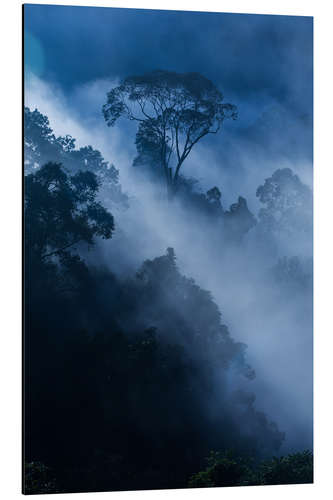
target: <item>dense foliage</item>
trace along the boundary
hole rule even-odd
[[[24,107],[24,169],[26,174],[34,172],[44,164],[49,162],[60,163],[73,174],[79,171],[88,171],[94,173],[99,181],[100,189],[100,193],[103,200],[107,199],[109,203],[120,204],[126,207],[128,202],[127,197],[122,191],[119,182],[119,173],[115,166],[106,161],[100,152],[89,145],[84,147],[76,148],[76,139],[69,135],[56,137],[49,123],[47,116],[43,115],[36,109],[32,112],[28,107]]]
[[[229,450],[224,453],[215,452],[211,452],[207,460],[207,467],[203,470],[191,476],[188,485],[190,487],[205,487],[263,485],[294,484],[300,484],[313,483],[313,454],[308,450],[266,460],[259,462],[254,462],[252,457],[239,457]]]
[[[309,482],[312,469],[311,455],[304,453],[267,461],[267,457],[277,454],[285,436],[271,418],[256,408],[255,397],[246,387],[256,374],[246,359],[246,345],[233,339],[212,294],[180,271],[175,250],[169,246],[164,254],[144,261],[135,273],[125,276],[118,273],[117,262],[111,259],[107,268],[100,263],[100,240],[111,240],[118,230],[117,217],[109,209],[128,200],[121,190],[116,169],[105,161],[100,153],[91,147],[75,149],[75,140],[70,136],[56,138],[45,115],[25,108],[25,155],[27,170],[25,180],[25,435],[25,488],[27,493],[94,491],[211,486],[243,484],[277,484],[281,482]],[[257,222],[241,196],[227,211],[223,209],[221,191],[215,186],[204,194],[195,189],[196,182],[179,176],[179,203],[201,221],[213,220],[223,240],[237,246]],[[297,262],[287,259],[279,261],[271,274],[294,281],[301,274]],[[277,204],[267,200],[267,186],[258,191],[268,210],[275,210]],[[204,459],[212,449],[235,451],[211,454],[205,470]],[[100,192],[106,189],[107,209]]]

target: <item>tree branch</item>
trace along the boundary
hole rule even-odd
[[[69,248],[83,240],[82,239],[81,237],[80,239],[76,240],[69,244],[68,244],[61,248],[57,250],[51,252],[47,254],[42,255],[41,258],[42,259],[44,259],[53,255],[59,254],[60,253],[68,248]]]

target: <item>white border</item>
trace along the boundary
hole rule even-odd
[[[180,10],[200,10],[267,14],[308,15],[315,17],[315,485],[283,486],[196,490],[177,490],[87,494],[80,494],[80,498],[92,499],[106,497],[140,500],[144,498],[186,498],[190,499],[219,498],[223,495],[231,499],[243,498],[249,500],[290,498],[299,497],[305,500],[311,498],[332,498],[333,486],[332,463],[333,449],[332,356],[333,349],[332,308],[332,268],[333,252],[332,221],[333,215],[332,204],[333,172],[332,149],[332,95],[333,91],[332,64],[332,8],[329,1],[239,0],[220,1],[206,0],[125,0],[121,2],[109,1],[47,1],[39,0],[38,4],[86,5],[115,7],[154,8]],[[1,119],[1,147],[0,220],[1,242],[0,246],[1,320],[0,379],[1,383],[0,462],[1,479],[0,490],[2,497],[9,500],[20,497],[21,425],[21,265],[21,91],[21,2],[16,0],[2,0],[1,5]],[[79,494],[72,494],[70,498],[76,498]]]

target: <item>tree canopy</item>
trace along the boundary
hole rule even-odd
[[[119,86],[112,89],[107,95],[107,101],[103,107],[103,114],[108,126],[113,126],[120,117],[124,117],[132,121],[138,121],[138,128],[136,138],[136,143],[139,153],[143,154],[146,150],[156,162],[156,168],[162,169],[167,187],[169,198],[176,191],[179,177],[180,168],[194,147],[201,139],[209,134],[216,134],[220,129],[225,119],[230,118],[234,119],[238,116],[236,106],[223,102],[223,95],[210,80],[197,73],[180,73],[158,70],[139,76],[131,76],[124,79]]]
[[[71,177],[63,169],[61,164],[50,162],[43,166],[34,174],[29,174],[25,179],[25,214],[26,218],[25,235],[25,243],[29,254],[34,253],[42,259],[50,255],[60,254],[79,242],[85,242],[91,246],[94,242],[94,237],[111,238],[114,227],[113,217],[96,199],[98,188],[98,183],[96,175],[89,171],[80,171]]]
[[[264,184],[259,186],[256,192],[256,195],[264,206],[259,211],[259,218],[261,226],[266,231],[283,231],[293,235],[295,230],[300,231],[308,231],[312,224],[312,193],[310,188],[301,182],[300,178],[289,168],[277,169],[271,176],[265,180]]]
[[[210,455],[206,459],[207,463],[207,467],[203,470],[191,476],[188,485],[190,487],[209,487],[259,485],[296,484],[300,484],[313,483],[313,456],[312,452],[308,450],[266,460],[264,460],[256,464],[251,458],[247,457],[238,456],[230,450],[223,452],[224,453],[211,451]]]
[[[122,191],[119,181],[119,172],[113,164],[105,160],[101,152],[90,145],[77,148],[75,138],[68,134],[64,136],[56,136],[49,122],[48,117],[42,114],[36,109],[32,112],[28,107],[24,107],[24,154],[25,174],[34,173],[43,165],[50,162],[56,163],[60,163],[66,168],[70,170],[72,174],[82,171],[88,171],[92,172],[97,176],[99,183],[99,197],[110,204],[119,204],[127,207],[127,197]]]

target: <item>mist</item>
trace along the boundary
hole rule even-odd
[[[124,124],[111,130],[106,127],[102,115],[95,112],[103,106],[106,90],[113,86],[115,81],[95,81],[73,89],[70,99],[65,99],[59,90],[31,75],[26,90],[26,105],[47,115],[56,134],[63,135],[70,133],[77,139],[77,146],[91,144],[119,169],[120,182],[130,201],[128,209],[112,210],[116,220],[116,231],[113,240],[98,244],[99,261],[121,276],[129,276],[137,271],[143,261],[165,253],[166,248],[173,247],[180,272],[194,279],[199,286],[210,291],[235,339],[248,345],[247,358],[256,373],[256,379],[242,383],[249,390],[255,393],[257,408],[274,417],[279,427],[287,435],[279,453],[312,447],[312,291],[303,288],[294,289],[287,285],[284,289],[272,279],[272,270],[280,257],[298,255],[304,260],[312,257],[312,241],[308,233],[279,238],[263,244],[256,226],[245,235],[241,247],[224,240],[223,229],[207,218],[200,221],[198,214],[189,212],[177,200],[170,208],[164,187],[150,181],[133,167],[135,127]],[[247,140],[237,143],[235,157],[240,149],[239,168],[233,171],[224,166],[232,161],[226,156],[217,161],[211,145],[201,144],[185,164],[183,174],[198,179],[198,190],[203,192],[216,185],[222,192],[222,206],[226,209],[241,195],[247,199],[249,209],[257,218],[260,204],[256,196],[256,188],[277,169],[291,167],[303,183],[311,186],[311,165],[305,161],[289,162],[284,155],[276,159],[270,155],[275,141],[269,136],[256,161],[253,157],[253,144]],[[80,115],[80,103],[84,103],[84,114]],[[222,142],[228,143],[231,139],[222,137]]]
[[[25,7],[24,144],[25,190],[26,372],[26,462],[38,479],[44,466],[54,472],[46,492],[90,491],[311,482],[313,438],[313,263],[312,19],[304,17],[200,13],[29,5]],[[143,113],[152,84],[157,92],[176,89],[175,104],[159,114],[151,100],[154,119]],[[284,461],[287,475],[270,476],[277,455]],[[190,147],[185,158],[179,153],[178,130]],[[182,91],[195,105],[184,110],[177,101]],[[128,102],[141,107],[141,120],[130,114]],[[158,134],[164,119],[170,120],[163,144]],[[230,471],[236,463],[236,476]]]

